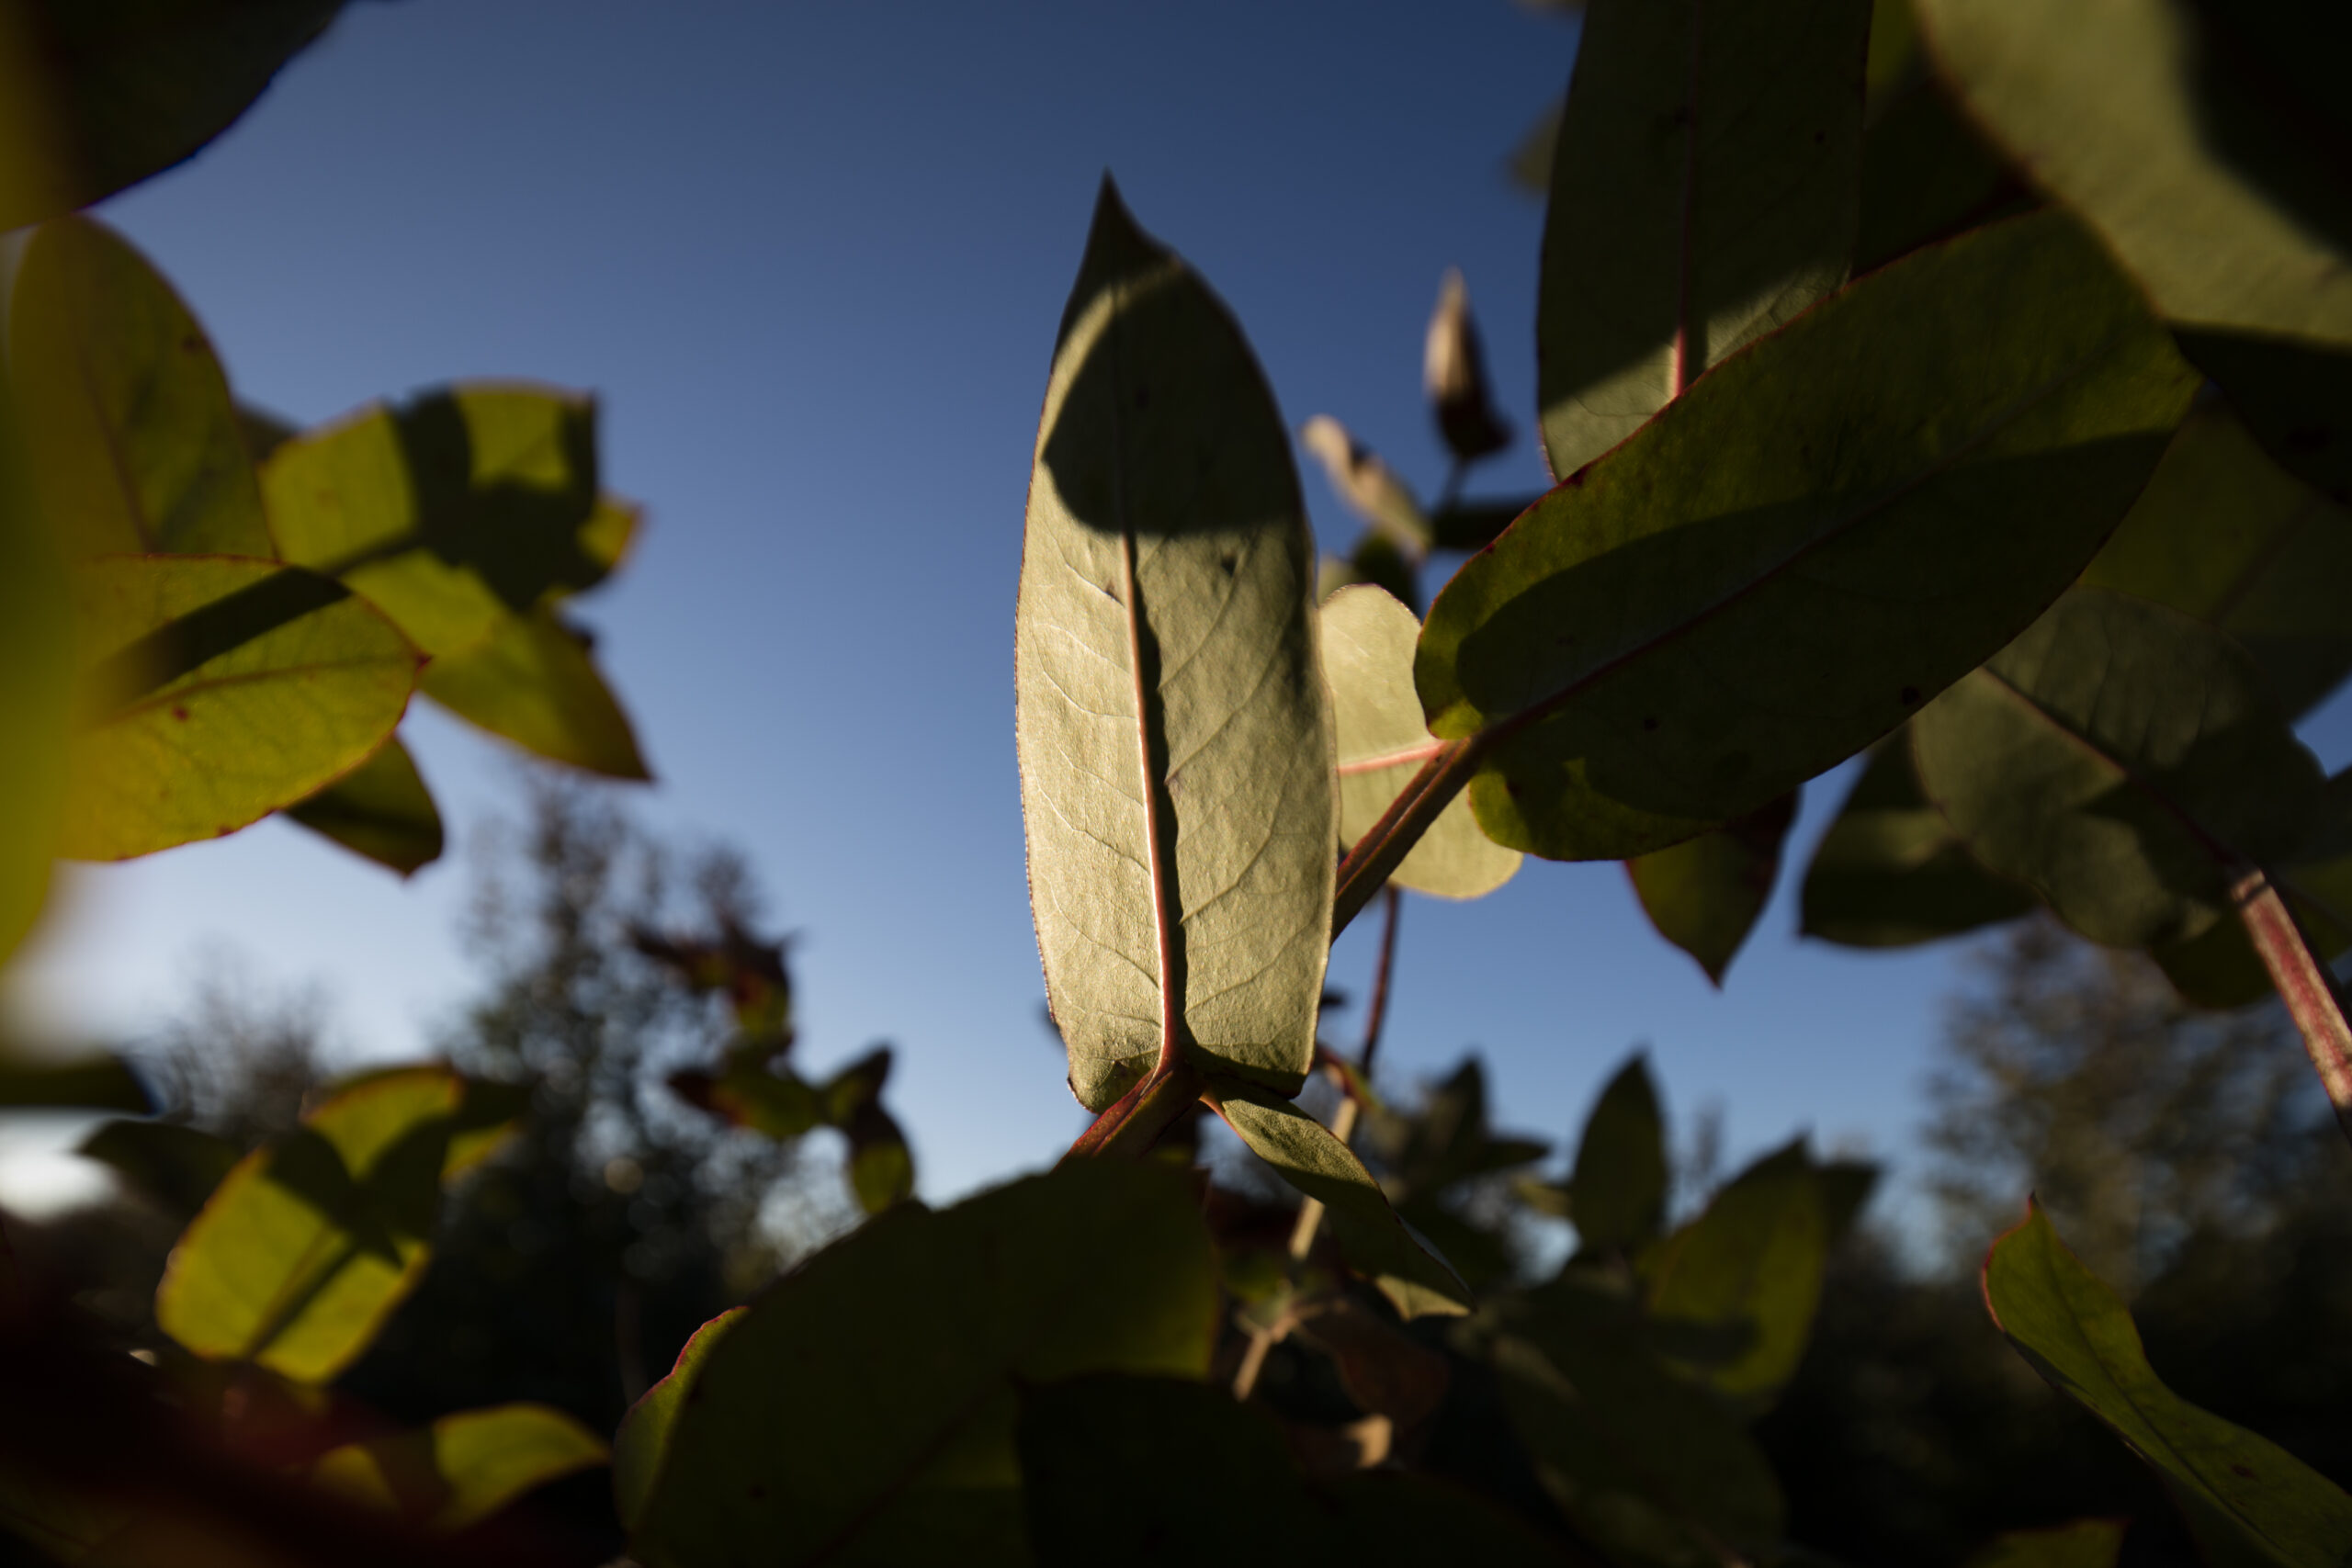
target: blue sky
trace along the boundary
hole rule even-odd
[[[901,1048],[890,1097],[913,1132],[926,1194],[939,1199],[1051,1157],[1083,1124],[1038,1019],[1042,989],[1026,907],[1012,722],[1011,624],[1030,448],[1055,327],[1106,166],[1144,224],[1188,256],[1238,314],[1292,424],[1330,412],[1430,490],[1443,467],[1418,389],[1420,331],[1445,266],[1464,267],[1520,445],[1473,488],[1532,491],[1544,478],[1528,435],[1539,205],[1509,186],[1503,157],[1568,76],[1575,24],[1498,0],[806,6],[592,0],[414,0],[357,4],[232,131],[196,161],[103,209],[172,276],[209,327],[242,395],[307,421],[456,376],[531,376],[601,392],[608,482],[650,509],[640,549],[621,577],[581,605],[662,781],[637,799],[655,828],[733,840],[750,852],[796,947],[806,1059],[820,1067],[886,1037]],[[1385,1066],[1399,1079],[1483,1052],[1511,1124],[1564,1139],[1616,1060],[1646,1043],[1676,1111],[1722,1101],[1735,1154],[1805,1128],[1890,1154],[1907,1138],[1943,996],[1962,978],[1951,948],[1880,957],[1798,942],[1786,885],[1721,993],[1647,929],[1618,867],[1536,865],[1477,906],[1408,902]],[[268,824],[228,840],[74,875],[28,967],[43,1005],[96,1034],[152,1027],[224,942],[276,983],[323,982],[341,1037],[373,1055],[417,1055],[476,981],[456,932],[469,881],[459,856],[403,883],[289,827]],[[427,712],[407,730],[459,841],[516,797],[501,745]],[[1356,531],[1313,471],[1304,484],[1327,548]],[[1843,791],[1844,773],[1812,787],[1795,840],[1800,858]],[[1361,987],[1371,921],[1340,942],[1334,983]]]

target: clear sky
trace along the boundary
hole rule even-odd
[[[890,1099],[912,1131],[926,1194],[937,1200],[1051,1157],[1083,1124],[1039,1015],[1043,990],[1028,918],[1012,725],[1012,617],[1031,445],[1056,325],[1106,166],[1146,226],[1188,256],[1238,314],[1291,423],[1333,412],[1429,491],[1443,465],[1418,390],[1420,331],[1446,265],[1464,268],[1520,444],[1473,488],[1531,491],[1544,481],[1528,431],[1539,204],[1509,186],[1504,155],[1568,78],[1576,25],[1499,0],[1219,0],[819,6],[634,0],[412,0],[356,4],[240,124],[198,159],[102,209],[167,270],[209,327],[242,396],[308,421],[456,376],[532,376],[601,392],[607,483],[647,504],[650,523],[628,570],[581,606],[662,782],[635,796],[655,828],[734,840],[749,852],[796,946],[806,1062],[819,1069],[885,1037],[901,1048]],[[1399,1081],[1483,1052],[1510,1124],[1565,1139],[1615,1061],[1646,1043],[1675,1111],[1722,1101],[1735,1155],[1804,1129],[1894,1154],[1908,1136],[1956,950],[1871,957],[1798,941],[1787,882],[1721,992],[1648,930],[1617,865],[1530,865],[1508,889],[1473,907],[1408,902],[1386,1068]],[[340,1036],[374,1055],[418,1055],[476,981],[456,931],[469,877],[458,855],[404,883],[295,829],[269,823],[228,840],[75,874],[29,965],[44,1003],[98,1034],[153,1027],[223,940],[276,983],[324,982]],[[458,839],[518,800],[501,744],[425,712],[406,729]],[[1326,547],[1347,547],[1357,529],[1314,471],[1303,484]],[[1843,791],[1847,773],[1813,785],[1794,840],[1799,863]],[[1340,944],[1333,982],[1361,989],[1370,920]]]

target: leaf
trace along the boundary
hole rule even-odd
[[[2024,915],[2039,904],[2030,889],[1986,872],[1969,852],[1965,841],[1920,791],[1907,728],[1880,743],[1815,851],[1801,890],[1801,932],[1848,946],[1868,948],[1903,947],[1951,936]]]
[[[1250,1148],[1295,1190],[1326,1206],[1335,1238],[1350,1267],[1372,1279],[1403,1318],[1464,1313],[1471,1305],[1471,1292],[1448,1265],[1431,1255],[1407,1230],[1378,1185],[1345,1144],[1294,1104],[1244,1083],[1227,1082],[1213,1089],[1212,1106]]]
[[[1511,426],[1495,411],[1481,341],[1469,308],[1465,283],[1458,268],[1449,268],[1442,282],[1440,297],[1425,335],[1424,389],[1442,438],[1456,463],[1466,464],[1505,449],[1511,443]]]
[[[82,1156],[110,1167],[120,1179],[185,1226],[243,1155],[235,1143],[189,1126],[153,1121],[114,1120],[98,1126],[77,1148]]]
[[[22,1055],[0,1046],[0,1108],[67,1107],[122,1111],[143,1116],[155,1109],[150,1090],[122,1057],[108,1053],[66,1062]]]
[[[2125,1521],[2092,1517],[2049,1529],[2008,1531],[1996,1538],[1992,1545],[1970,1559],[1966,1568],[2115,1568],[2124,1539]]]
[[[2321,773],[2265,693],[2259,670],[2228,637],[2169,609],[2099,590],[2078,590],[1913,722],[1915,749],[1922,786],[1988,868],[2033,886],[2066,922],[2095,941],[2123,947],[2167,945],[2195,937],[2226,911],[2237,863],[2264,864],[2292,853],[2320,805]]]
[[[729,1309],[698,1327],[680,1350],[672,1371],[654,1384],[626,1414],[614,1438],[611,1459],[616,1514],[625,1529],[634,1534],[661,1474],[673,1431],[695,1381],[721,1336],[750,1309],[740,1306]]]
[[[2352,1557],[2352,1498],[2277,1446],[2181,1400],[2161,1382],[2146,1361],[2136,1329],[2122,1303],[2064,1247],[2038,1204],[2030,1203],[2026,1220],[1994,1243],[1982,1271],[1985,1301],[1997,1326],[2039,1374],[2106,1424],[2163,1480],[2210,1561],[2223,1564],[2263,1563],[2317,1568]]]
[[[2278,468],[2225,408],[2214,405],[2197,409],[2180,427],[2143,495],[2081,580],[2086,586],[2111,589],[2165,604],[2228,632],[2261,666],[2275,697],[2290,720],[2303,716],[2352,672],[2352,615],[2336,586],[2352,576],[2352,514]]]
[[[486,643],[428,664],[419,685],[428,696],[479,727],[547,758],[616,778],[643,780],[650,778],[629,721],[590,656],[588,638],[549,608],[503,620]]]
[[[901,1204],[822,1251],[761,1294],[706,1353],[670,1428],[667,1457],[641,1510],[630,1554],[653,1568],[690,1568],[731,1561],[749,1540],[763,1563],[929,1562],[1011,1564],[1026,1559],[1014,1441],[1018,1388],[1100,1370],[1193,1376],[1204,1374],[1219,1315],[1212,1250],[1187,1172],[1137,1163],[1086,1161],[1011,1184],[940,1213]]]
[[[1166,1568],[1249,1568],[1319,1561],[1377,1565],[1443,1562],[1502,1565],[1560,1563],[1563,1554],[1487,1503],[1421,1477],[1377,1471],[1314,1485],[1299,1473],[1280,1427],[1261,1407],[1238,1403],[1223,1387],[1177,1379],[1098,1374],[1023,1390],[1018,1441],[1026,1492],[1028,1534],[1041,1568],[1113,1563],[1151,1563]]]
[[[157,1325],[185,1348],[208,1359],[248,1359],[301,1382],[327,1382],[356,1358],[422,1273],[438,1209],[445,1157],[464,1081],[444,1069],[425,1066],[377,1075],[340,1092],[306,1116],[301,1129],[247,1156],[225,1177],[172,1253],[155,1299]]]
[[[848,1142],[847,1175],[853,1194],[866,1213],[876,1213],[914,1195],[914,1168],[903,1131],[880,1105],[879,1097],[891,1066],[891,1050],[883,1045],[845,1067],[828,1082],[821,1093],[830,1123],[842,1132]]]
[[[519,1403],[447,1415],[420,1428],[337,1447],[316,1461],[309,1474],[313,1484],[358,1505],[394,1513],[424,1529],[443,1534],[463,1530],[496,1513],[529,1491],[569,1473],[607,1463],[606,1446],[576,1419],[547,1405]]]
[[[286,815],[298,823],[406,876],[439,856],[445,844],[442,820],[408,750],[395,736],[356,771],[307,799],[287,808]]]
[[[42,88],[47,118],[31,137],[17,124],[9,161],[0,166],[0,229],[11,229],[92,203],[187,159],[236,120],[289,58],[315,39],[340,8],[340,0],[253,0],[225,6],[215,0],[32,0],[17,10],[10,43],[26,45],[28,59],[11,62]]]
[[[83,859],[119,860],[225,833],[310,795],[361,765],[389,738],[404,711],[419,664],[417,652],[387,619],[331,580],[275,563],[235,557],[106,557],[78,564],[73,576],[74,605],[83,657],[84,721],[73,741],[62,853]]]
[[[1338,420],[1320,413],[1309,419],[1300,431],[1300,444],[1323,466],[1334,492],[1360,519],[1417,560],[1430,545],[1429,523],[1411,491],[1377,455],[1358,444]]]
[[[594,400],[584,395],[522,385],[480,382],[436,389],[397,409],[377,405],[288,442],[273,451],[262,472],[271,526],[285,559],[340,579],[381,608],[424,651],[439,660],[481,648],[514,620],[602,581],[617,561],[635,528],[634,509],[599,494]]]
[[[1368,585],[1341,589],[1321,606],[1321,642],[1336,732],[1340,798],[1340,831],[1342,841],[1352,844],[1367,833],[1438,744],[1429,734],[1412,682],[1413,651],[1421,628],[1410,611],[1384,591]],[[1507,882],[1519,867],[1521,854],[1495,844],[1479,829],[1465,801],[1456,800],[1439,818],[1390,878],[1396,885],[1439,897],[1460,899],[1480,897]]]
[[[1717,987],[1769,899],[1779,871],[1781,843],[1797,810],[1797,795],[1794,791],[1721,826],[1675,845],[1627,861],[1627,872],[1645,911],[1659,934],[1692,956]]]
[[[1928,71],[1913,0],[1879,0],[1874,4],[1868,70],[1869,89],[1861,161],[1860,218],[1855,253],[1855,272],[1872,270],[1918,247],[2033,205],[2014,172],[1955,107],[1948,89]]]
[[[1871,741],[2025,626],[2079,571],[2140,491],[2196,381],[2089,237],[2061,216],[2044,214],[1979,230],[1869,276],[1713,372],[1634,437],[1552,493],[1457,574],[1431,607],[1417,662],[1417,682],[1434,735],[1479,739],[1473,807],[1490,838],[1553,859],[1628,858],[1674,842],[1760,806]]]
[[[1622,441],[1714,364],[1792,318],[1845,281],[1855,239],[1868,0],[1809,0],[1802,6],[1684,0],[1595,0],[1588,6],[1552,172],[1538,305],[1538,370],[1543,436],[1552,472],[1564,479]]]
[[[1337,828],[1331,723],[1317,659],[1311,601],[1313,552],[1283,424],[1238,327],[1204,283],[1178,258],[1139,232],[1107,180],[1056,349],[1032,479],[1016,626],[1017,728],[1033,907],[1052,1013],[1069,1050],[1072,1092],[1091,1111],[1107,1109],[1163,1056],[1296,1092],[1309,1066],[1329,943]]]
[[[1669,1179],[1663,1123],[1654,1084],[1644,1055],[1635,1053],[1604,1088],[1586,1122],[1577,1149],[1571,1179],[1572,1216],[1584,1251],[1634,1253],[1658,1234],[1664,1223]]]
[[[96,220],[74,216],[45,224],[25,243],[11,303],[9,362],[44,507],[74,554],[167,552],[270,557],[276,553],[263,515],[261,493],[223,372],[201,327],[164,278],[123,239]]]
[[[1475,500],[1457,502],[1432,515],[1430,525],[1435,547],[1442,549],[1476,551],[1492,543],[1510,523],[1539,502],[1542,497],[1514,497],[1502,500]]]
[[[14,401],[0,384],[0,961],[5,961],[32,928],[45,900],[67,783],[66,755],[74,688],[74,637],[64,565],[58,551],[54,525],[37,509]]]

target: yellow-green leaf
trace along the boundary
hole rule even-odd
[[[574,1417],[543,1404],[519,1403],[447,1415],[427,1427],[334,1448],[312,1462],[311,1483],[344,1499],[399,1516],[420,1528],[440,1533],[461,1531],[498,1512],[524,1494],[560,1477],[608,1462],[608,1448]]]
[[[120,860],[231,831],[305,797],[358,767],[387,740],[404,711],[420,664],[417,651],[381,614],[330,579],[272,562],[234,557],[102,557],[75,566],[73,602],[83,663],[83,710],[68,759],[71,781],[60,852],[85,859]]]
[[[436,808],[408,750],[396,737],[360,767],[318,794],[286,809],[290,819],[406,876],[440,855],[444,845],[443,826]]]
[[[66,759],[74,681],[74,636],[66,576],[52,525],[36,507],[14,402],[0,387],[0,960],[5,960],[30,930],[44,902],[66,790]]]
[[[1681,843],[1627,861],[1627,872],[1645,910],[1659,934],[1690,954],[1717,987],[1770,898],[1779,870],[1781,842],[1795,814],[1798,795],[1793,792]]]
[[[2125,1533],[2125,1520],[2092,1517],[2049,1529],[2004,1532],[1992,1545],[1968,1561],[1967,1568],[2115,1568]]]
[[[424,694],[485,730],[544,757],[613,777],[640,781],[650,777],[629,720],[594,661],[587,636],[567,624],[552,607],[504,618],[486,641],[466,651],[433,660],[419,682]]]

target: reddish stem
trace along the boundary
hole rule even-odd
[[[2347,1024],[2341,996],[2327,967],[2312,946],[2292,912],[2261,869],[2245,873],[2231,889],[2240,919],[2304,1040],[2305,1046],[2347,1140],[2352,1140],[2352,1024]]]

